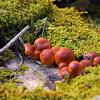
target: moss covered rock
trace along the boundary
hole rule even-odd
[[[67,99],[70,100],[89,100],[100,94],[99,87],[100,89],[100,66],[96,67],[89,67],[85,70],[85,74],[83,76],[79,76],[73,79],[68,83],[56,82],[55,85],[56,86],[55,91],[49,90],[51,91],[47,91],[45,90],[41,87],[35,89],[30,92],[31,91],[29,91],[24,87],[18,87],[15,82],[11,81],[8,82],[4,84],[0,83],[0,98],[5,99],[6,97],[6,100],[16,99],[20,100],[24,99],[25,100],[34,100],[32,99],[39,100],[67,100]]]
[[[75,8],[71,7],[71,8],[60,9],[54,6],[52,8],[52,13],[50,15],[50,24],[49,22],[48,27],[47,35],[46,37],[52,42],[53,46],[69,47],[69,48],[73,49],[76,55],[78,56],[82,53],[93,51],[98,52],[96,53],[100,53],[100,35],[96,33],[96,29],[94,25],[87,20],[81,17],[83,16],[80,15],[87,12],[78,12]]]
[[[100,95],[100,91],[99,90],[100,86],[99,82],[100,84],[100,73],[99,69],[100,71],[100,66],[96,67],[88,67],[85,71],[87,72],[85,72],[86,74],[82,76],[79,76],[71,80],[69,84],[58,82],[56,84],[56,90],[61,92],[61,90],[64,95],[64,97],[68,99],[69,100],[89,100],[93,97],[98,96],[96,95]]]

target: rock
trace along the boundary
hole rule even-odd
[[[19,59],[11,59],[13,60],[9,60],[9,61],[5,63],[5,67],[8,69],[14,70],[15,71],[20,69],[19,65],[20,61]]]
[[[59,74],[58,75],[58,71],[57,68],[53,67],[49,67],[49,68],[46,67],[41,65],[41,63],[38,63],[36,62],[32,59],[25,58],[23,63],[24,65],[29,67],[29,69],[23,73],[25,74],[23,75],[18,75],[17,77],[20,81],[21,82],[21,86],[25,86],[27,89],[32,90],[34,88],[42,86],[45,88],[43,89],[49,90],[54,89],[54,82],[58,80],[61,80],[61,78]],[[17,57],[16,59],[11,60],[7,62],[6,62],[5,66],[6,64],[6,68],[14,70],[16,70],[20,69],[20,66],[17,65],[21,62],[20,61]]]

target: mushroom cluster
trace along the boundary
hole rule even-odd
[[[60,74],[62,78],[66,78],[67,76],[70,77],[68,76],[72,77],[75,77],[80,74],[83,74],[85,68],[89,66],[97,66],[99,64],[100,66],[100,55],[95,52],[91,52],[83,54],[83,59],[81,61],[77,61],[75,58],[75,54],[74,53],[70,48],[64,47],[52,47],[52,44],[45,38],[40,38],[36,39],[32,45],[28,43],[26,43],[24,44],[25,54],[26,55],[33,58],[35,60],[40,60],[41,62],[41,64],[50,66],[51,65],[55,63],[58,67],[59,73]]]
[[[81,74],[81,75],[84,74],[84,70],[85,68],[90,66],[94,67],[95,66],[100,65],[100,55],[95,52],[88,52],[90,53],[83,54],[83,59],[80,61],[75,60],[70,62],[68,65],[65,63],[60,63],[58,66],[59,72],[62,78],[66,78],[66,76],[68,76],[67,78],[70,78],[75,77]],[[69,76],[68,75],[69,73],[71,75]]]

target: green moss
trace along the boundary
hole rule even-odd
[[[59,82],[56,83],[56,87],[57,91],[59,91],[63,93],[65,95],[67,95],[67,99],[70,100],[90,100],[91,98],[97,96],[95,95],[100,95],[100,90],[99,92],[100,84],[100,66],[96,67],[88,67],[86,70],[86,74],[82,76],[79,76],[71,80],[72,81],[68,84]]]
[[[0,98],[4,98],[4,100],[7,99],[5,100],[10,100],[15,99],[20,100],[24,99],[25,100],[34,100],[32,99],[39,100],[89,100],[98,95],[100,95],[100,91],[99,90],[100,86],[99,82],[100,84],[100,66],[96,67],[90,67],[86,68],[85,73],[83,76],[78,76],[70,81],[69,83],[63,83],[59,81],[58,81],[55,83],[56,89],[55,91],[47,91],[45,90],[41,87],[35,89],[30,92],[24,87],[20,87],[16,85],[17,84],[12,81],[7,82],[3,84],[0,84]]]
[[[3,69],[0,69],[0,82],[4,82],[3,83],[7,82],[12,78],[15,76],[13,72],[12,71],[5,68],[1,68]]]
[[[29,69],[29,67],[23,64],[20,66],[20,71],[17,71],[17,74],[21,75],[25,74],[23,73]]]
[[[21,1],[19,0],[18,1],[14,0],[8,0],[10,1],[4,0],[0,0],[0,7],[1,11],[0,13],[2,13],[2,16],[0,16],[0,19],[2,22],[3,25],[5,22],[5,26],[15,25],[19,25],[23,24],[22,25],[27,23],[28,25],[28,23],[33,24],[35,20],[40,19],[38,18],[42,18],[48,13],[46,13],[48,10],[48,1],[46,0],[45,1],[43,0],[39,1],[41,0],[36,0],[29,2],[31,1],[28,1],[24,0],[22,5],[21,6]],[[1,27],[4,28],[4,26]]]
[[[17,100],[21,100],[23,96],[23,100],[25,98],[25,94],[28,95],[25,93],[28,93],[25,88],[18,87],[17,85],[11,82],[7,82],[9,83],[5,83],[4,85],[0,84],[0,87],[2,87],[2,92],[0,94],[0,98],[3,100],[10,100],[14,99]]]
[[[2,64],[8,60],[15,58],[15,56],[14,52],[10,51],[12,50],[7,49],[4,53],[0,55],[0,66],[2,66]]]
[[[73,50],[78,57],[82,53],[93,51],[100,53],[100,35],[96,33],[96,29],[94,25],[86,20],[80,16],[84,13],[88,13],[86,12],[78,12],[75,8],[71,7],[72,8],[59,9],[55,6],[51,6],[51,10],[48,6],[47,0],[35,0],[30,4],[28,3],[24,0],[24,2],[21,9],[21,7],[20,2],[15,0],[0,0],[0,9],[2,10],[0,13],[2,13],[0,17],[1,24],[0,25],[1,32],[6,42],[10,40],[15,34],[17,32],[23,28],[28,23],[31,27],[31,32],[35,30],[36,30],[43,25],[44,19],[48,14],[50,11],[49,15],[50,21],[49,19],[46,37],[52,42],[53,46],[69,47],[69,48],[73,49]],[[56,88],[55,91],[47,91],[42,88],[43,87],[39,88],[33,90],[33,91],[29,92],[26,88],[17,86],[18,80],[14,77],[16,74],[23,75],[26,70],[27,72],[28,68],[28,67],[24,65],[22,65],[20,71],[15,71],[4,69],[0,69],[0,99],[5,100],[57,100],[89,100],[97,95],[100,95],[100,66],[96,67],[88,67],[85,72],[86,73],[82,76],[78,76],[70,81],[69,83],[56,82],[55,85]],[[24,41],[27,42],[32,42],[34,37],[34,35],[27,32],[23,37]],[[0,55],[0,59],[5,61],[10,59],[11,58],[13,53],[5,52],[6,56]],[[7,55],[12,54],[9,56]]]
[[[14,76],[19,75],[23,75],[25,71],[26,71],[30,68],[24,65],[21,65],[20,68],[20,70],[16,71],[11,70],[4,68],[0,69],[0,81],[1,83],[5,83],[11,81],[15,83],[18,83],[20,81]]]
[[[53,6],[52,9],[52,13],[50,14],[50,18],[51,20],[49,24],[48,22],[48,29],[46,37],[52,42],[53,46],[69,47],[69,48],[73,49],[76,55],[78,56],[82,53],[93,51],[98,52],[96,53],[100,53],[100,35],[96,33],[96,29],[94,25],[93,24],[88,22],[88,20],[84,19],[81,15],[87,12],[78,12],[75,8],[71,7],[72,8],[58,9],[58,8]]]
[[[35,21],[38,21],[36,20],[41,19],[48,15],[49,9],[48,4],[48,0],[32,0],[34,1],[30,0],[32,1],[23,0],[25,1],[21,0],[8,0],[10,1],[4,0],[0,0],[0,16],[1,14],[0,19],[0,33],[1,33],[3,38],[4,38],[3,40],[1,39],[3,41],[7,42],[11,40],[12,38],[13,37],[21,30],[27,25],[29,25],[31,28],[31,30],[29,31],[33,32],[34,30],[33,26],[34,26]]]
[[[26,71],[30,68],[29,67],[23,64],[20,66],[21,70]]]

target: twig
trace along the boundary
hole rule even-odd
[[[20,32],[9,42],[2,48],[0,50],[0,55],[2,53],[12,45],[23,33],[27,31],[30,27],[28,25]]]
[[[22,44],[23,46],[24,42],[23,39],[20,37],[19,38],[20,44]]]
[[[19,52],[18,55],[20,59],[20,61],[19,66],[23,64],[24,60],[24,59],[21,52]],[[23,45],[24,43],[23,39],[20,37],[19,36],[19,41],[20,45]]]
[[[20,59],[20,63],[17,65],[19,66],[23,64],[24,60],[23,56],[19,53],[18,54],[18,55]]]
[[[42,36],[43,38],[44,36],[45,28],[47,24],[48,18],[49,17],[46,17],[45,22],[43,27]]]
[[[39,29],[34,33],[36,37],[40,34],[39,33],[43,30],[43,27],[42,27]]]
[[[33,35],[34,33],[37,38],[41,33],[42,31],[42,37],[44,37],[45,28],[47,24],[48,20],[48,17],[46,17],[45,20],[44,26],[43,26],[40,28],[35,32],[34,31]]]

